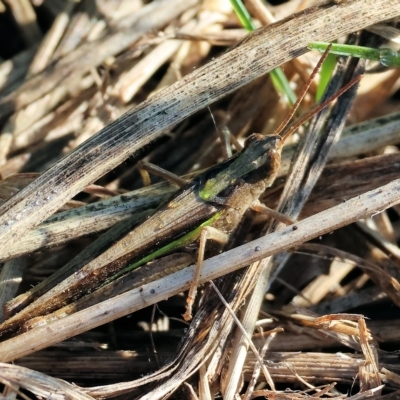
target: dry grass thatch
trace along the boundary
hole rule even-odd
[[[151,177],[152,184],[143,188],[144,173],[138,169],[138,160],[146,160],[188,180],[237,151],[251,133],[271,134],[290,110],[286,97],[277,95],[268,72],[280,66],[298,95],[320,57],[306,48],[310,41],[345,41],[369,47],[400,46],[399,0],[333,0],[320,2],[292,0],[275,6],[256,0],[245,1],[258,29],[247,36],[227,0],[104,0],[58,1],[0,0],[0,56],[4,52],[0,65],[0,295],[3,310],[0,316],[0,379],[4,398],[142,398],[252,399],[256,398],[293,399],[310,397],[363,399],[368,397],[397,398],[400,394],[400,365],[396,351],[400,342],[400,270],[399,229],[400,199],[400,117],[398,95],[400,68],[385,69],[379,63],[340,57],[325,96],[332,96],[347,82],[364,73],[360,86],[351,88],[332,105],[314,117],[285,148],[276,182],[261,195],[260,202],[295,220],[288,225],[254,212],[247,213],[232,248],[205,260],[193,319],[189,325],[181,317],[195,268],[195,249],[179,249],[101,288],[100,267],[129,264],[140,237],[134,237],[124,248],[120,241],[177,190],[177,185]],[[318,82],[313,82],[301,106],[301,113],[313,107]]]

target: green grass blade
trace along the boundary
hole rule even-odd
[[[317,103],[321,99],[332,76],[332,74],[336,64],[336,56],[332,54],[329,54],[322,65],[320,72],[320,78],[319,83],[317,88],[316,99]]]
[[[276,90],[287,97],[291,105],[293,105],[296,101],[297,97],[296,95],[290,87],[289,81],[286,78],[281,68],[276,68],[270,72],[270,76],[273,84]]]
[[[283,72],[279,67],[270,72],[271,79],[274,86],[278,93],[280,93],[288,98],[289,102],[293,105],[296,100],[296,95],[290,87],[289,83],[285,76]],[[244,28],[249,32],[255,30],[255,26],[251,18],[251,17],[243,3],[242,0],[230,0],[233,8],[239,19]]]
[[[234,10],[241,23],[245,29],[249,32],[250,32],[256,29],[256,28],[246,8],[241,0],[231,0],[231,3]]]

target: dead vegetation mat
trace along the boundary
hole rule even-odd
[[[196,263],[196,245],[175,250],[103,287],[106,277],[95,271],[89,280],[85,265],[129,265],[139,238],[134,238],[127,248],[121,245],[115,262],[109,249],[151,216],[156,208],[179,190],[177,185],[151,175],[150,180],[139,168],[143,159],[189,180],[238,151],[251,133],[271,134],[290,110],[289,100],[276,92],[269,72],[280,66],[297,96],[321,56],[306,49],[309,41],[339,41],[372,47],[389,46],[398,50],[400,42],[399,0],[331,0],[319,2],[293,0],[274,5],[255,0],[245,2],[258,30],[247,35],[227,0],[83,0],[79,1],[33,0],[0,0],[0,264],[0,302],[0,382],[4,399],[89,399],[93,398],[150,399],[232,399],[375,398],[394,399],[400,397],[400,248],[400,150],[400,69],[353,58],[340,57],[327,90],[330,96],[355,76],[364,75],[360,82],[291,137],[283,151],[281,167],[273,185],[262,194],[260,202],[294,219],[287,225],[253,211],[246,214],[231,249],[214,253],[204,262],[192,320],[186,323],[182,318]],[[314,106],[318,83],[317,75],[300,107],[300,115]]]

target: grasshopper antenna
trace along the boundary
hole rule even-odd
[[[281,137],[280,147],[282,147],[288,137],[303,124],[334,101],[354,85],[359,82],[363,75],[354,78],[336,93],[325,101],[315,107],[307,113],[302,116],[284,131],[292,117],[293,117],[301,102],[304,98],[313,80],[320,69],[322,64],[328,55],[331,48],[331,45],[327,47],[319,61],[315,67],[307,82],[304,86],[299,96],[291,110],[286,117],[273,134],[282,136]],[[282,130],[285,133],[281,134]]]
[[[359,75],[353,79],[340,89],[340,90],[325,101],[317,106],[301,117],[293,124],[289,128],[282,136],[281,134],[281,139],[280,146],[282,146],[287,138],[303,124],[334,101],[353,86],[360,81],[363,75]]]
[[[305,96],[311,84],[326,58],[327,57],[332,46],[331,43],[326,49],[320,59],[306,83],[302,89],[295,103],[291,109],[288,114],[279,126],[273,133],[275,135],[279,135],[283,131],[290,121],[294,115]]]

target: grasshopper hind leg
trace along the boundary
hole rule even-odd
[[[190,321],[192,318],[192,310],[195,298],[197,293],[197,289],[199,282],[201,271],[204,259],[205,247],[208,240],[213,240],[221,244],[226,244],[229,239],[229,235],[225,233],[220,230],[210,226],[208,226],[203,228],[200,234],[200,240],[198,254],[198,258],[196,267],[192,282],[189,290],[186,302],[187,302],[186,310],[182,317],[187,321]]]
[[[187,302],[186,310],[182,317],[189,322],[192,318],[192,310],[195,299],[200,278],[201,271],[204,260],[205,248],[207,240],[213,240],[223,245],[227,244],[231,236],[211,226],[208,226],[203,228],[200,234],[198,256],[197,264],[191,285],[188,294],[186,302]],[[253,203],[251,208],[255,211],[268,215],[275,219],[288,225],[296,223],[296,220],[269,208],[257,201]]]
[[[269,216],[274,219],[287,225],[295,224],[298,221],[287,215],[281,213],[266,206],[258,201],[255,201],[251,207],[251,209],[255,211]]]

